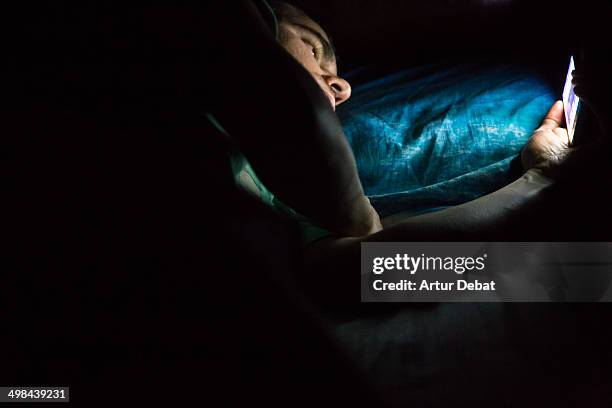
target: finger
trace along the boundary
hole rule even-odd
[[[569,135],[566,129],[558,127],[552,130],[553,134],[555,134],[563,145],[567,147],[570,143],[569,139]]]
[[[592,109],[597,109],[593,106],[594,102],[599,102],[597,97],[598,93],[594,87],[581,83],[575,84],[574,90],[575,94],[583,101]]]
[[[585,85],[580,83],[581,84],[576,84],[574,87],[574,93],[579,97],[582,99],[589,99],[584,97],[588,95],[588,92],[586,92],[588,89]]]
[[[560,100],[555,102],[548,112],[545,118],[539,128],[539,130],[551,130],[561,126],[561,123],[564,117],[563,112],[563,104]]]

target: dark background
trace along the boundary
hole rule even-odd
[[[376,406],[395,398],[376,390],[364,369],[339,346],[330,332],[331,324],[361,317],[375,319],[399,312],[395,305],[360,305],[356,291],[354,302],[323,309],[299,284],[300,252],[297,229],[233,189],[228,164],[212,140],[212,130],[193,117],[194,107],[181,105],[185,91],[178,82],[162,80],[182,72],[183,21],[197,22],[201,8],[157,9],[151,15],[158,19],[151,43],[140,44],[156,57],[141,64],[128,64],[138,57],[123,39],[139,37],[139,11],[122,7],[63,3],[27,6],[6,14],[9,44],[6,57],[8,98],[3,145],[3,166],[8,179],[4,209],[3,281],[0,287],[3,358],[0,379],[3,385],[69,385],[74,406],[113,406],[121,399],[138,404],[240,405],[262,403],[274,406]],[[400,65],[453,60],[492,59],[531,62],[564,74],[568,49],[581,41],[564,41],[565,29],[574,27],[583,41],[595,47],[606,40],[608,16],[592,3],[509,1],[343,1],[297,2],[329,31],[340,54],[340,71],[365,64]],[[602,399],[588,396],[610,380],[608,305],[542,305],[532,319],[511,319],[519,312],[510,309],[509,338],[536,362],[555,361],[536,373],[518,365],[487,385],[491,395],[509,383],[536,392],[540,383],[556,377],[573,392],[520,399],[508,406],[550,403],[573,406],[583,398],[595,407]],[[471,390],[458,381],[453,393],[446,395],[442,384],[418,393],[421,405],[434,394],[459,407]],[[571,324],[573,348],[555,340],[565,335],[567,311],[580,316],[580,325]],[[585,225],[583,239],[609,239],[609,229]],[[151,61],[168,61],[153,72],[146,69]],[[480,349],[467,345],[462,351],[479,358]],[[466,360],[455,370],[469,372],[475,365]],[[608,205],[605,197],[597,196],[599,209]]]
[[[301,1],[297,0],[294,4],[302,8],[317,21],[330,33],[342,58],[351,63],[359,64],[395,60],[416,64],[441,58],[462,57],[502,56],[513,59],[540,61],[581,45],[602,46],[607,43],[607,30],[609,7],[604,2],[582,1],[477,0],[387,1],[375,2],[363,0]]]

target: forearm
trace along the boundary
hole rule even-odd
[[[438,212],[415,217],[397,216],[395,220],[385,219],[386,229],[363,239],[353,238],[329,238],[314,243],[305,249],[305,272],[301,280],[312,297],[330,307],[358,305],[361,281],[358,277],[361,257],[361,243],[371,241],[387,242],[400,241],[537,241],[563,240],[609,241],[611,220],[610,199],[611,194],[609,172],[596,173],[588,180],[581,178],[571,184],[555,183],[533,171],[529,171],[519,179],[496,192],[462,205]]]
[[[401,214],[393,215],[382,220],[385,229],[379,233],[371,236],[368,240],[400,241],[420,240],[447,240],[486,237],[499,234],[503,228],[512,227],[529,211],[542,199],[549,187],[553,184],[552,180],[542,175],[540,171],[532,169],[523,174],[519,179],[497,191],[464,204],[437,212],[410,217]]]
[[[386,242],[401,241],[450,241],[512,239],[509,233],[511,228],[522,233],[521,225],[525,226],[527,219],[537,216],[534,210],[546,195],[553,182],[540,174],[540,170],[530,170],[517,180],[500,190],[467,203],[451,208],[433,213],[410,217],[400,214],[383,219],[384,230],[364,238],[328,238],[310,245],[305,252],[306,272],[303,281],[318,299],[333,304],[353,303],[358,301],[359,280],[354,278],[355,274],[359,269],[361,242],[378,241]],[[323,289],[317,283],[321,277],[325,277],[327,283]]]

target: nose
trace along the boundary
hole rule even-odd
[[[350,98],[351,92],[351,86],[347,81],[342,78],[335,75],[325,75],[324,79],[330,89],[334,95],[335,101],[335,105],[337,106]]]

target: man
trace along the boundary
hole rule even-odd
[[[227,132],[230,140],[246,157],[265,186],[281,201],[316,224],[340,235],[364,236],[380,230],[381,226],[376,213],[365,196],[356,170],[355,161],[333,107],[349,96],[348,84],[337,76],[334,59],[329,47],[325,48],[317,33],[326,38],[321,28],[293,7],[281,6],[279,15],[292,15],[299,19],[295,25],[280,17],[278,38],[287,48],[278,43],[273,22],[267,25],[262,15],[273,21],[274,17],[262,2],[243,1],[210,4],[209,23],[204,25],[208,68],[204,76],[206,83],[205,94],[209,116]],[[236,176],[240,178],[240,169],[234,169]],[[235,157],[234,164],[242,160]]]
[[[14,329],[3,338],[13,352],[5,364],[5,383],[36,384],[69,383],[89,405],[106,405],[116,397],[163,400],[192,399],[195,395],[144,391],[201,382],[202,366],[216,375],[208,390],[223,382],[220,394],[225,399],[241,395],[256,399],[277,399],[282,387],[258,388],[271,371],[267,355],[276,357],[275,378],[287,379],[287,373],[303,373],[293,361],[298,354],[307,363],[316,363],[317,353],[304,353],[304,343],[312,346],[310,327],[297,318],[287,299],[275,302],[283,293],[257,272],[286,272],[293,263],[286,245],[264,247],[266,259],[257,248],[244,252],[244,239],[248,215],[264,213],[257,207],[245,212],[216,178],[221,160],[210,164],[202,159],[201,100],[209,95],[210,110],[247,156],[267,186],[289,206],[340,237],[318,241],[332,249],[353,248],[359,237],[380,230],[374,211],[363,194],[349,148],[326,94],[299,61],[276,42],[251,1],[223,2],[213,17],[181,5],[140,9],[104,7],[51,8],[52,13],[26,11],[14,36],[30,40],[10,59],[18,92],[11,112],[16,137],[6,138],[9,176],[5,235],[11,238],[5,252],[6,273],[2,295],[7,307],[3,324]],[[345,398],[361,388],[356,382],[329,370],[328,360],[321,358],[325,364],[311,364],[314,379],[327,373],[338,394]],[[201,56],[212,60],[210,95],[202,91]],[[307,382],[293,395],[308,403],[318,396]],[[215,31],[209,48],[201,48],[201,29]],[[102,385],[114,384],[114,392],[106,396],[93,393]],[[427,223],[413,235],[428,238]],[[260,356],[245,374],[245,360]],[[258,230],[247,243],[263,241]],[[267,238],[286,236],[272,229]],[[338,387],[339,379],[346,379],[346,392]],[[476,229],[477,218],[463,224]],[[342,87],[331,89],[331,95],[342,94]],[[247,342],[251,352],[237,352]],[[322,341],[317,349],[331,349]],[[257,317],[268,319],[264,328]]]
[[[272,5],[277,23],[274,27],[277,41],[299,66],[291,68],[301,74],[305,70],[309,78],[300,77],[301,86],[316,85],[317,91],[306,96],[311,102],[305,105],[308,109],[315,103],[315,120],[324,116],[323,127],[303,136],[300,131],[306,128],[308,117],[289,124],[290,128],[277,126],[286,131],[293,144],[311,144],[307,153],[288,150],[281,154],[293,161],[290,165],[272,160],[259,160],[262,151],[261,147],[251,148],[253,134],[244,136],[230,131],[231,137],[249,150],[244,152],[258,174],[261,170],[267,173],[258,184],[260,190],[269,193],[265,186],[268,177],[274,183],[274,173],[293,174],[312,171],[312,181],[319,180],[309,186],[287,180],[286,185],[276,184],[281,190],[272,189],[292,208],[303,214],[308,220],[300,219],[304,230],[306,262],[314,275],[324,274],[341,282],[345,281],[341,271],[351,274],[358,269],[360,243],[364,241],[428,241],[441,240],[520,239],[525,229],[531,232],[530,239],[567,223],[549,210],[542,214],[543,202],[552,201],[558,180],[571,173],[576,179],[581,174],[589,177],[585,162],[598,163],[606,161],[607,149],[599,149],[596,144],[579,149],[569,147],[567,132],[561,125],[563,121],[563,104],[559,101],[551,107],[541,125],[534,133],[522,152],[521,159],[524,173],[519,179],[502,189],[473,201],[441,211],[412,217],[397,213],[381,220],[364,196],[359,181],[355,179],[355,163],[351,153],[346,151],[344,135],[335,116],[335,108],[350,97],[351,89],[349,83],[338,75],[335,54],[328,35],[321,26],[296,7],[275,1]],[[351,184],[341,206],[330,191]],[[351,214],[341,222],[335,223],[321,217],[321,211],[329,214]],[[258,136],[268,137],[276,131],[260,120]],[[296,80],[287,79],[294,82],[283,83],[276,88],[287,98]],[[272,64],[272,56],[265,54],[258,63],[250,66],[254,71],[259,64]],[[309,212],[308,201],[314,197],[320,205],[318,209]],[[326,160],[336,163],[324,170],[318,165]],[[258,87],[251,84],[243,92],[259,93]],[[291,188],[300,190],[302,197],[286,193]],[[286,112],[278,114],[284,116],[298,107],[285,105]],[[600,113],[601,127],[605,128],[605,114]],[[327,193],[321,187],[321,180],[328,182]],[[259,16],[266,16],[269,12],[261,6]],[[277,65],[290,65],[279,57]],[[278,125],[280,120],[272,117],[270,121]],[[351,180],[340,185],[339,179]],[[307,162],[296,166],[306,156]],[[580,91],[586,81],[576,87]],[[334,284],[326,285],[333,292]],[[318,175],[316,169],[322,170]]]
[[[566,130],[560,127],[563,115],[563,108],[561,102],[557,102],[550,110],[539,128],[533,135],[522,154],[522,162],[525,173],[520,179],[503,189],[473,202],[440,212],[407,219],[400,214],[381,220],[386,229],[381,231],[378,227],[372,228],[367,235],[373,240],[416,240],[458,237],[467,233],[474,236],[497,230],[509,222],[510,215],[534,202],[547,187],[551,186],[561,169],[568,166],[567,161],[577,153],[576,149],[569,149]],[[351,89],[347,81],[338,76],[335,55],[328,36],[320,26],[299,9],[284,3],[272,3],[278,22],[278,42],[310,75],[320,90],[320,94],[329,104],[328,109],[318,107],[325,115],[332,115],[336,107],[345,101],[350,97]],[[351,234],[334,234],[346,236],[336,240],[333,245],[348,245],[352,242],[358,242],[362,239],[345,237]],[[328,133],[340,133],[341,129],[328,129]],[[354,167],[353,161],[346,163],[345,168]],[[377,222],[377,215],[373,213],[373,217]],[[328,246],[333,241],[327,240]],[[298,203],[287,203],[292,206]]]

